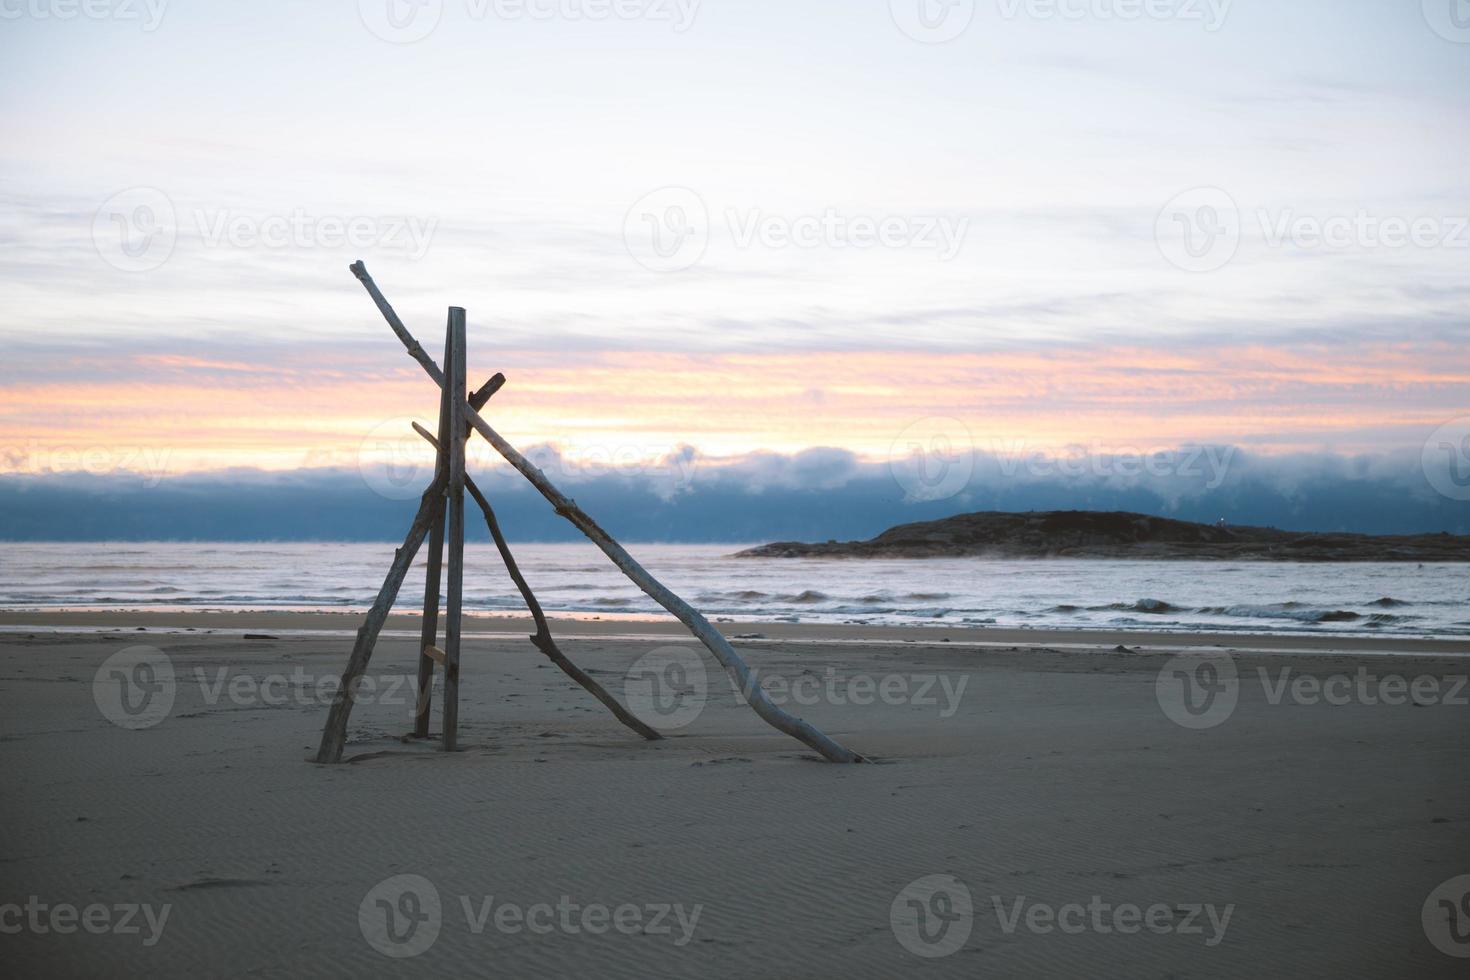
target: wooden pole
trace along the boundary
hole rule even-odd
[[[596,681],[565,656],[556,644],[541,606],[518,567],[500,528],[491,506],[472,478],[466,475],[466,488],[481,509],[490,532],[510,576],[520,592],[535,622],[537,632],[528,638],[551,662],[608,708],[620,722],[647,740],[660,740],[664,737],[656,730],[639,719]],[[438,445],[430,433],[414,422],[414,429],[427,440]]]
[[[561,493],[541,472],[504,439],[472,408],[465,404],[464,413],[473,427],[554,506],[555,511],[583,532],[630,580],[690,629],[729,674],[757,714],[770,725],[812,747],[829,761],[846,763],[867,762],[865,758],[841,745],[808,723],[776,706],[750,673],[748,666],[724,637],[700,613],[660,583],[571,500]],[[443,386],[445,376],[416,342],[376,286],[360,260],[350,267],[372,296],[394,332],[430,376]]]
[[[448,340],[450,351],[446,390],[449,396],[448,431],[450,437],[447,447],[449,461],[448,482],[448,577],[445,634],[445,669],[443,719],[443,748],[447,753],[457,749],[458,690],[462,625],[464,533],[465,433],[465,412],[470,410],[466,400],[466,318],[464,308],[450,307],[448,319]]]
[[[444,482],[436,479],[422,497],[419,510],[401,548],[396,551],[394,561],[364,622],[357,632],[354,646],[329,712],[316,759],[320,763],[335,763],[340,761],[346,738],[346,729],[358,685],[371,657],[378,636],[413,560],[426,535],[441,500]]]
[[[433,680],[436,660],[426,651],[437,642],[437,634],[446,515],[445,501],[442,497],[437,500],[437,510],[430,534],[421,635],[414,734],[418,738],[426,738],[430,735]],[[448,441],[450,403],[448,389],[442,389],[438,421],[439,440],[436,445],[435,480],[445,478],[450,465],[444,447]],[[445,364],[449,363],[452,352],[446,333]]]

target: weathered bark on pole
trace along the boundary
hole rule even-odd
[[[551,662],[608,708],[620,722],[647,740],[662,740],[662,734],[639,719],[593,678],[582,670],[561,652],[551,633],[549,623],[539,602],[522,574],[503,534],[490,504],[473,479],[466,475],[466,489],[481,509],[492,537],[512,580],[520,592],[534,620],[537,632],[528,638]],[[437,448],[438,444],[427,430],[413,422],[414,429]]]
[[[447,490],[448,575],[446,606],[443,723],[443,747],[445,751],[455,751],[457,747],[458,693],[462,624],[463,590],[465,454],[466,446],[464,416],[470,409],[466,401],[466,317],[463,308],[450,307],[448,319],[450,352],[446,390],[449,394],[448,430],[450,438],[446,447],[449,463]]]
[[[465,404],[464,413],[471,425],[554,506],[555,511],[583,532],[630,580],[684,624],[724,667],[755,712],[770,725],[812,747],[829,761],[848,763],[867,761],[862,756],[849,750],[808,723],[776,706],[750,673],[748,667],[726,639],[700,613],[660,583],[571,500],[561,493],[544,474],[504,439],[476,411]],[[408,331],[369,276],[361,260],[350,268],[366,287],[396,335],[430,376],[443,386],[445,376]]]
[[[335,763],[340,761],[346,738],[347,723],[353,706],[357,687],[370,659],[377,639],[416,554],[428,532],[443,493],[444,482],[436,479],[422,497],[418,512],[401,548],[396,551],[394,561],[364,622],[357,632],[354,646],[329,712],[316,759],[320,763]]]
[[[439,497],[437,513],[429,537],[430,550],[426,568],[425,594],[422,620],[414,735],[418,738],[426,738],[430,735],[433,681],[436,660],[423,651],[436,644],[437,636],[446,514],[444,500]],[[448,442],[449,420],[449,391],[442,387],[438,420],[439,439],[436,446],[435,480],[443,478],[448,470],[448,459],[443,447]],[[445,360],[447,364],[451,353],[448,332],[446,330]]]

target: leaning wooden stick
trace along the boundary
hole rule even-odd
[[[463,413],[473,427],[554,506],[555,511],[583,532],[636,585],[689,628],[726,670],[757,714],[770,725],[812,747],[829,761],[847,763],[867,761],[862,756],[849,750],[808,723],[776,706],[750,673],[748,667],[725,638],[700,613],[660,583],[570,499],[561,493],[541,472],[504,439],[473,409],[465,404]],[[399,339],[429,375],[443,387],[445,380],[443,373],[413,337],[374,284],[361,260],[351,265],[351,271],[362,282]]]
[[[528,638],[551,662],[607,707],[620,722],[647,740],[661,740],[663,735],[636,717],[598,683],[564,655],[555,642],[543,609],[520,571],[500,528],[491,505],[472,479],[466,475],[465,487],[481,509],[490,532],[509,574],[522,596],[535,622],[536,633]],[[438,449],[438,443],[428,431],[415,422],[412,427]]]
[[[346,738],[347,725],[359,683],[371,657],[375,644],[414,558],[428,533],[438,507],[445,484],[442,479],[436,479],[422,496],[418,512],[401,548],[396,551],[394,561],[364,622],[357,632],[354,646],[329,712],[316,759],[320,763],[335,763],[340,761]]]

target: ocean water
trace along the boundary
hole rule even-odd
[[[940,626],[1085,627],[1470,637],[1470,565],[1381,563],[1251,563],[976,559],[841,561],[730,558],[740,545],[629,545],[630,552],[666,584],[713,619]],[[0,608],[365,610],[370,603],[393,556],[394,545],[353,543],[9,543],[0,545]],[[612,618],[662,618],[666,615],[589,544],[527,544],[514,547],[522,570],[548,612]],[[470,611],[511,614],[524,610],[491,545],[466,547],[465,603]],[[417,609],[421,603],[424,561],[422,552],[401,594],[400,609]]]

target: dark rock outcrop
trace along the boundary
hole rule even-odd
[[[1208,525],[1124,512],[1055,511],[1018,513],[980,512],[894,527],[867,541],[814,543],[778,542],[742,551],[736,557],[829,558],[911,558],[977,556],[1001,558],[1062,558],[1326,561],[1470,561],[1470,536],[1454,536],[1447,533],[1400,536],[1379,536],[1332,532],[1293,532],[1267,528]]]

